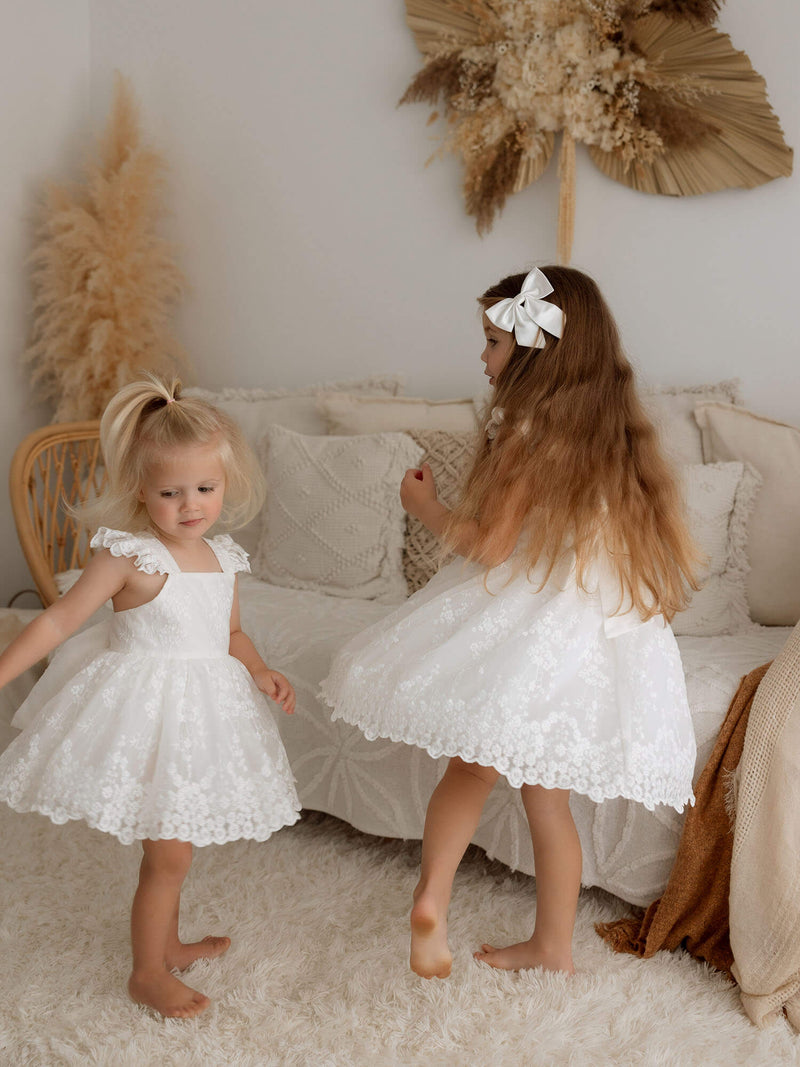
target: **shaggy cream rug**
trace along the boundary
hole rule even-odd
[[[184,937],[224,931],[233,937],[233,947],[222,960],[195,964],[188,981],[212,997],[213,1007],[193,1021],[163,1020],[129,1002],[124,993],[129,961],[127,923],[140,852],[79,823],[57,828],[38,815],[15,815],[3,806],[0,815],[2,854],[0,937],[0,1063],[9,1067],[103,1064],[112,1067],[223,1067],[277,1065],[300,1067],[391,1067],[395,1065],[570,1065],[771,1066],[800,1063],[800,1040],[783,1021],[764,1032],[753,1028],[741,1009],[735,987],[684,954],[661,954],[649,961],[614,954],[593,931],[593,922],[620,916],[625,905],[602,892],[582,894],[575,940],[576,978],[535,972],[505,974],[474,962],[470,954],[484,939],[503,944],[528,933],[535,900],[535,883],[470,850],[457,876],[451,919],[454,966],[450,980],[425,982],[407,970],[407,915],[419,857],[419,844],[369,838],[326,816],[311,814],[263,844],[244,842],[198,850],[184,895]]]

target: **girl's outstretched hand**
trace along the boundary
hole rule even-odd
[[[427,505],[438,500],[434,478],[430,466],[425,462],[420,469],[409,469],[403,477],[400,488],[400,497],[402,506],[411,516],[420,519]]]
[[[253,678],[259,689],[282,707],[287,714],[294,714],[296,699],[294,689],[286,677],[277,671],[266,668],[253,673]]]

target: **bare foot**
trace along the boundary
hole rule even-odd
[[[570,951],[560,953],[556,952],[547,952],[539,948],[532,940],[518,943],[499,950],[488,944],[483,944],[481,952],[474,953],[474,958],[496,968],[516,971],[528,968],[542,967],[547,970],[558,971],[574,974],[575,970]]]
[[[128,991],[131,999],[138,1003],[154,1009],[165,1017],[188,1018],[199,1014],[210,1005],[210,1000],[203,994],[187,986],[177,978],[164,969],[152,971],[133,972],[128,983]]]
[[[410,917],[411,931],[411,944],[410,967],[418,975],[427,979],[436,977],[445,978],[451,974],[452,958],[447,942],[446,920],[441,919],[433,901],[423,893],[416,894]]]
[[[198,959],[209,959],[218,957],[225,953],[232,943],[228,936],[213,936],[209,935],[198,942],[185,944],[179,943],[167,952],[165,963],[167,970],[177,969],[181,971],[187,968]]]

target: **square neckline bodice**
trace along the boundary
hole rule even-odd
[[[210,548],[219,569],[215,571],[208,570],[198,571],[188,571],[181,568],[171,551],[161,540],[155,532],[148,528],[145,532],[145,536],[156,542],[171,565],[174,569],[166,572],[167,579],[173,575],[223,575],[227,573],[223,564],[223,560],[218,552],[213,539],[205,537],[201,538]]]

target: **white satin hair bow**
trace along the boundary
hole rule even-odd
[[[542,348],[545,344],[544,331],[560,338],[563,332],[564,316],[562,309],[542,298],[555,290],[541,270],[533,268],[524,279],[521,291],[516,297],[503,299],[486,309],[486,315],[497,327],[507,332],[513,332],[519,345],[534,348]]]

